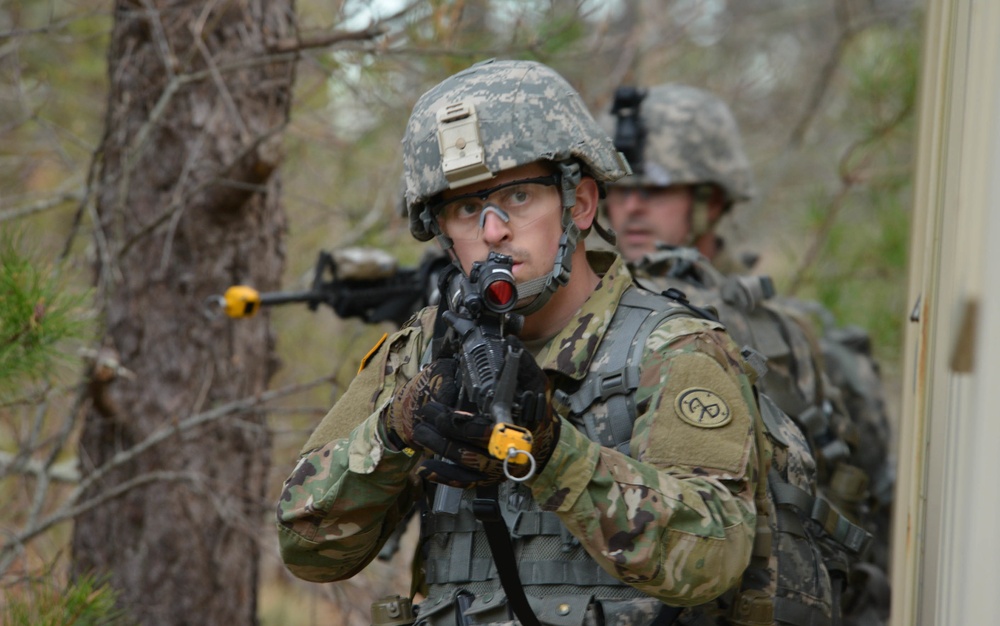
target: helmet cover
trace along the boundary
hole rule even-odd
[[[424,94],[416,103],[407,125],[403,143],[405,202],[412,234],[419,240],[426,241],[434,236],[431,214],[425,210],[429,201],[442,192],[492,178],[500,172],[539,161],[579,161],[585,172],[600,182],[614,181],[629,173],[628,165],[615,148],[612,141],[590,113],[576,90],[559,74],[547,66],[533,61],[507,60],[488,60],[474,65],[448,78]]]
[[[618,92],[632,94],[634,107],[638,109],[638,140],[633,124],[629,125],[628,140],[639,142],[626,147],[619,145],[615,146],[627,154],[641,154],[641,162],[631,164],[635,174],[618,182],[623,185],[664,187],[669,185],[714,183],[724,190],[727,204],[750,200],[755,192],[753,178],[735,119],[727,105],[712,93],[693,87],[669,82],[649,89],[636,105],[634,88],[621,88]],[[622,117],[609,115],[602,116],[602,122],[621,144]]]

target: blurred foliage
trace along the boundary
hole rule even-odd
[[[919,53],[916,32],[882,27],[868,29],[855,38],[846,50],[843,79],[846,85],[839,123],[843,133],[853,142],[842,152],[839,168],[839,189],[813,199],[804,218],[806,232],[812,232],[816,255],[798,270],[803,294],[814,296],[843,323],[853,323],[867,328],[872,335],[877,356],[894,367],[901,347],[903,329],[901,321],[905,308],[910,206],[912,192],[911,157],[915,149],[915,104]]]
[[[9,213],[27,213],[32,238],[41,251],[58,254],[64,245],[72,223],[72,212],[83,197],[91,159],[101,137],[106,94],[108,33],[111,21],[106,3],[98,0],[21,2],[0,2],[0,183],[0,216]]]
[[[0,526],[3,530],[0,546],[0,588],[7,604],[0,603],[0,624],[113,624],[113,597],[106,587],[87,580],[58,589],[48,575],[38,578],[35,572],[56,570],[65,563],[60,550],[66,539],[65,527],[52,529],[43,544],[30,547],[19,542],[18,534],[57,503],[64,492],[51,478],[41,482],[35,469],[62,471],[75,465],[67,458],[75,414],[69,407],[80,370],[80,351],[94,336],[89,291],[68,283],[63,263],[57,263],[38,249],[30,250],[18,228],[0,229],[0,499],[6,504],[0,512]]]
[[[107,582],[91,577],[85,577],[63,586],[50,579],[36,579],[27,581],[13,588],[5,590],[6,605],[0,606],[0,622],[6,626],[125,626],[129,623],[120,610],[116,608],[116,593]]]
[[[69,342],[87,339],[90,326],[86,310],[89,303],[87,291],[69,289],[56,264],[41,257],[41,251],[26,252],[22,235],[13,229],[0,231],[0,399],[8,399],[14,392],[22,394],[37,382],[51,383],[59,369],[57,365],[73,361],[73,353]]]

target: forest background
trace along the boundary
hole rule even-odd
[[[587,1],[583,0],[261,1],[63,0],[0,1],[0,501],[0,620],[4,623],[130,623],[216,623],[216,613],[237,624],[367,624],[371,599],[409,590],[406,550],[342,583],[316,586],[292,579],[278,562],[272,514],[278,492],[308,434],[350,380],[362,356],[389,325],[371,326],[298,305],[276,307],[244,321],[206,315],[205,300],[242,281],[270,291],[307,289],[318,252],[363,245],[389,250],[403,268],[417,264],[427,248],[411,239],[399,210],[400,138],[415,98],[444,77],[484,58],[531,58],[552,65],[576,87],[595,112],[607,111],[615,86],[681,82],[708,89],[731,104],[756,176],[758,197],[729,216],[723,232],[738,252],[760,253],[757,270],[774,276],[780,292],[821,301],[841,323],[861,325],[871,333],[894,417],[898,406],[915,115],[922,11],[915,0],[685,0]]]

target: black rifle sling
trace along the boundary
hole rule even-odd
[[[654,619],[650,624],[650,626],[671,626],[677,619],[683,611],[684,607],[663,604],[660,610]]]
[[[473,504],[473,514],[483,525],[488,542],[501,584],[506,594],[509,607],[513,610],[514,614],[523,626],[540,626],[538,619],[531,608],[520,580],[509,531],[502,517],[498,499],[498,485],[478,486]]]

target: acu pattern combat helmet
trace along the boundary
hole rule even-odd
[[[663,187],[678,184],[698,185],[712,182],[724,191],[726,207],[751,199],[754,194],[754,182],[736,122],[726,104],[714,95],[694,87],[673,83],[668,83],[644,90],[628,87],[618,88],[610,117],[603,118],[614,134],[616,147],[626,155],[635,174],[617,183],[622,185]]]
[[[403,142],[405,201],[411,232],[417,240],[426,241],[439,234],[434,218],[427,209],[430,201],[443,191],[490,179],[502,171],[539,161],[559,163],[578,162],[585,173],[602,183],[616,180],[629,173],[628,166],[600,125],[595,121],[577,92],[564,78],[550,68],[537,62],[510,60],[491,60],[478,63],[448,78],[424,94],[415,105],[407,126]],[[567,197],[567,184],[563,184],[563,207],[575,205],[575,196]]]

